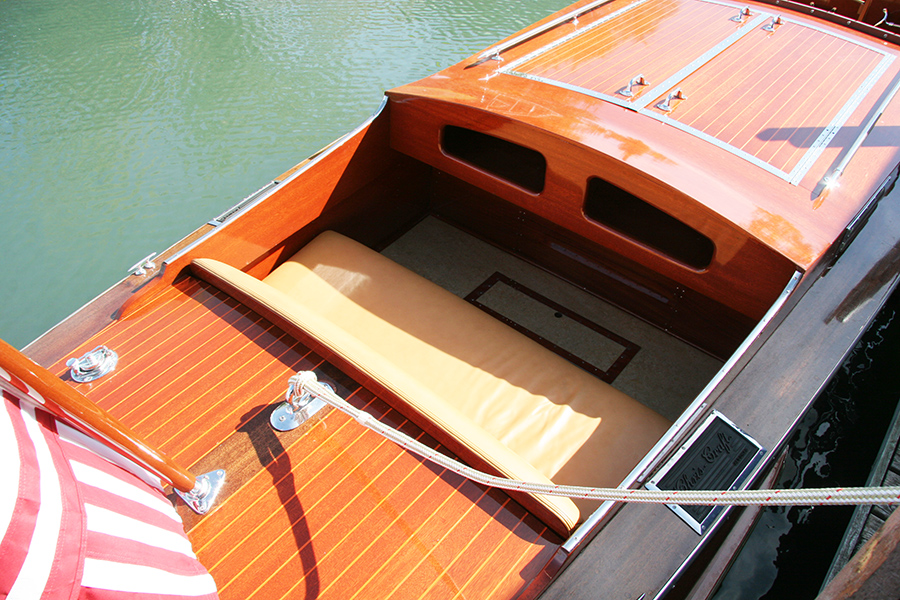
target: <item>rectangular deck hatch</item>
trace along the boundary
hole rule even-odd
[[[799,186],[825,150],[832,146],[831,163],[859,137],[865,135],[864,123],[890,82],[882,81],[895,57],[879,47],[816,25],[791,20],[789,14],[755,8],[743,15],[743,5],[715,0],[638,0],[614,12],[585,20],[572,31],[503,67],[500,72],[536,80],[614,103],[684,130]],[[829,168],[827,163],[816,168],[814,186]]]
[[[764,454],[762,446],[738,428],[720,413],[714,411],[703,424],[646,485],[650,490],[729,490],[740,489]],[[725,507],[719,506],[685,505],[667,505],[699,534],[703,533]]]

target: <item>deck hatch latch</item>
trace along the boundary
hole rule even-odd
[[[118,359],[117,353],[105,346],[98,346],[98,347],[79,358],[71,358],[65,363],[70,369],[70,375],[74,381],[81,383],[90,382],[114,370]]]
[[[780,26],[783,24],[783,20],[781,16],[772,17],[771,21],[767,24],[762,27],[763,31],[773,32]]]
[[[649,84],[643,74],[639,74],[634,77],[630,79],[629,83],[623,88],[616,92],[621,95],[629,98],[633,97],[634,93],[633,88],[636,85],[644,86]]]
[[[747,18],[751,16],[751,12],[749,6],[747,6],[740,10],[738,14],[730,18],[730,20],[736,22],[743,23]]]
[[[665,112],[671,112],[673,107],[672,104],[674,100],[685,100],[686,97],[680,88],[669,93],[665,99],[657,104],[656,107],[661,110]]]

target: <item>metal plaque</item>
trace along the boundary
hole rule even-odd
[[[647,484],[647,488],[653,490],[738,490],[745,482],[765,452],[762,446],[738,428],[720,413],[714,411],[691,437]],[[723,510],[725,506],[679,505],[667,505],[698,533],[702,534]]]

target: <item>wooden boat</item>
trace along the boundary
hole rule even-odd
[[[494,475],[553,484],[632,488],[764,487],[792,428],[897,284],[900,239],[900,194],[895,187],[900,161],[900,37],[836,12],[777,0],[773,4],[704,0],[602,0],[581,2],[440,73],[390,91],[374,117],[177,243],[24,349],[33,364],[5,346],[0,357],[9,395],[34,393],[103,419],[105,435],[131,449],[182,491],[190,491],[197,473],[227,472],[213,508],[200,516],[176,500],[194,551],[216,581],[220,597],[703,597],[712,591],[753,516],[753,511],[578,500],[490,488],[428,462],[327,406],[285,433],[269,425],[292,375],[311,370],[354,407],[437,450]],[[78,383],[76,359],[101,345],[115,350],[119,362],[104,376]],[[101,359],[83,365],[91,378]]]

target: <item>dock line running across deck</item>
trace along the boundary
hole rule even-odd
[[[603,488],[561,485],[551,485],[512,480],[487,474],[467,466],[436,451],[385,424],[378,421],[362,410],[358,410],[341,398],[329,388],[319,382],[312,371],[302,371],[290,378],[289,384],[345,413],[362,425],[421,457],[471,480],[491,487],[522,492],[617,502],[718,506],[727,505],[754,506],[900,504],[900,486],[835,488],[739,490],[662,490]]]

